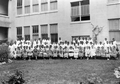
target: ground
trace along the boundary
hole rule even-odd
[[[34,61],[36,60],[28,61],[13,61],[13,62],[8,64],[0,65],[0,81],[2,81],[6,79],[7,73],[13,73],[16,69],[22,71],[24,74],[24,79],[26,80],[26,84],[80,84],[80,81],[84,81],[83,82],[87,81],[87,78],[93,74],[101,78],[103,83],[104,84],[116,84],[117,80],[118,81],[120,80],[116,78],[113,73],[114,73],[114,68],[118,67],[120,64],[120,60],[54,60],[50,59],[52,60],[42,60]]]

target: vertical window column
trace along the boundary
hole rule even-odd
[[[41,25],[41,38],[43,39],[47,39],[48,37],[48,25]]]
[[[21,15],[22,13],[22,0],[17,0],[17,15]]]
[[[25,14],[29,14],[30,12],[30,0],[24,0],[24,10]]]
[[[17,27],[17,39],[22,39],[22,27]]]
[[[84,0],[82,1],[81,2],[81,21],[90,20],[90,16],[89,5],[89,0]]]
[[[114,37],[116,40],[116,41],[120,41],[120,19],[111,19],[113,20],[109,20],[109,31],[110,39],[111,41]]]
[[[54,42],[58,42],[58,24],[50,24],[50,30],[51,40],[52,44]]]
[[[44,11],[48,11],[48,0],[41,0],[41,11],[43,12]]]
[[[32,0],[32,12],[39,12],[39,0]]]
[[[50,10],[57,10],[57,3],[58,5],[57,1],[58,0],[50,0]]]
[[[37,25],[33,26],[32,25],[33,33],[33,40],[35,40],[36,38],[36,41],[39,37],[39,26]]]
[[[30,40],[30,26],[25,26],[24,29],[24,34],[25,40]]]
[[[79,10],[80,3],[78,2],[72,2],[71,5],[71,21],[74,22],[76,21],[80,21],[80,8]]]

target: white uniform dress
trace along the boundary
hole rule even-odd
[[[74,58],[78,58],[79,50],[80,49],[76,48],[74,50]]]

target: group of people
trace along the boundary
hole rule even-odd
[[[108,60],[113,57],[113,58],[117,59],[119,55],[119,50],[116,42],[114,38],[113,39],[112,41],[108,41],[106,37],[104,41],[105,42],[94,43],[92,39],[90,38],[82,38],[74,39],[70,42],[66,41],[64,43],[60,37],[57,43],[53,42],[53,44],[49,38],[47,39],[40,40],[42,39],[40,39],[32,41],[28,40],[18,40],[14,42],[15,43],[9,45],[10,54],[10,58],[15,59],[30,59],[28,60],[35,59],[85,59],[89,60],[87,59],[105,58]]]

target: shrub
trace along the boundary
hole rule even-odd
[[[8,62],[8,58],[9,50],[7,45],[0,45],[0,62]]]
[[[15,73],[10,76],[9,77],[8,81],[2,82],[2,84],[24,84],[25,82],[25,80],[23,78],[23,73],[20,71],[16,70]]]

